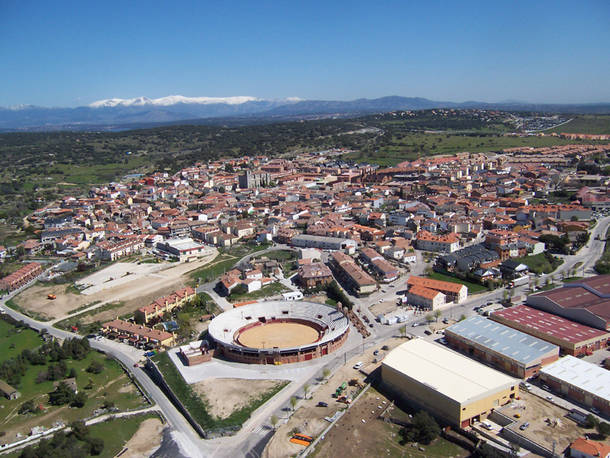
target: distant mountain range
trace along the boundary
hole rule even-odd
[[[87,106],[71,108],[49,108],[30,105],[0,109],[0,131],[98,130],[119,130],[144,127],[169,123],[206,123],[231,120],[228,118],[240,118],[242,122],[255,119],[282,120],[335,116],[342,117],[400,110],[416,110],[438,108],[470,108],[559,113],[610,113],[610,103],[588,104],[533,104],[511,101],[507,102],[489,103],[471,101],[462,103],[435,101],[423,98],[391,96],[374,99],[360,99],[349,101],[303,100],[296,97],[278,100],[267,100],[248,96],[222,97],[197,97],[169,96],[156,99],[141,97],[130,99],[109,99],[97,101]]]

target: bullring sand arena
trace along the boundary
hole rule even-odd
[[[338,349],[347,339],[349,331],[349,321],[342,311],[324,304],[299,301],[264,301],[229,310],[214,318],[209,326],[208,331],[216,347],[215,354],[230,360],[253,364],[282,364],[307,361],[324,356]]]
[[[239,334],[238,338],[238,342],[247,347],[256,348],[270,348],[277,347],[282,348],[300,346],[316,342],[319,338],[319,332],[313,328],[305,324],[290,322],[284,323],[269,323],[260,325],[246,330]]]

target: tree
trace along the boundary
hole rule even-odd
[[[295,411],[295,407],[296,407],[298,401],[296,397],[294,396],[293,395],[290,399],[290,403],[293,411]]]
[[[438,310],[433,311],[436,322],[438,322],[438,320],[442,313],[441,311],[437,309]]]
[[[24,415],[30,413],[35,413],[36,409],[33,400],[29,400],[25,402],[20,406],[18,413]]]
[[[324,368],[322,372],[323,376],[324,379],[328,379],[331,373],[330,369],[326,368]]]
[[[270,422],[274,430],[276,429],[276,426],[279,420],[277,416],[275,414],[270,417]]]
[[[71,404],[72,407],[83,408],[87,400],[87,395],[82,391],[80,392],[79,392],[73,396]]]
[[[405,337],[406,335],[406,326],[404,325],[400,327],[399,330],[401,337]]]
[[[310,389],[310,385],[309,383],[305,383],[303,386],[304,396],[306,400],[307,398],[307,396]]]
[[[428,444],[434,440],[440,433],[440,428],[434,419],[426,411],[420,411],[414,415],[411,423],[408,427],[404,428],[401,432],[405,441],[408,442],[419,442],[424,444]]]
[[[425,317],[425,318],[428,323],[432,323],[430,322],[434,321],[434,316],[430,313],[428,313]]]
[[[87,368],[86,371],[90,373],[96,374],[100,374],[104,369],[104,365],[98,360],[93,360]]]
[[[597,433],[601,436],[602,440],[605,440],[608,435],[610,435],[610,424],[605,422],[597,422],[597,424],[595,425]]]
[[[49,393],[49,403],[52,405],[63,405],[71,402],[74,396],[74,392],[65,382],[61,381],[53,392]]]
[[[466,315],[464,314],[462,314],[459,319],[458,321],[462,321],[466,319]]]
[[[89,453],[94,456],[100,455],[104,449],[104,443],[103,439],[95,437],[88,437],[87,442],[89,446]]]

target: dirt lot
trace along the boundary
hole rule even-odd
[[[249,404],[253,399],[258,397],[274,388],[280,382],[277,380],[255,380],[222,378],[217,378],[213,379],[208,379],[191,385],[192,389],[198,394],[204,398],[206,403],[210,408],[209,413],[218,418],[226,418],[236,410]],[[245,392],[249,396],[244,396]]]
[[[65,317],[75,310],[88,304],[92,304],[97,301],[99,306],[111,302],[124,302],[125,306],[120,309],[113,309],[103,316],[94,318],[90,321],[101,320],[111,318],[127,313],[149,303],[153,300],[184,286],[189,279],[183,275],[208,263],[211,259],[203,259],[194,262],[179,264],[167,264],[168,268],[162,271],[139,275],[134,274],[124,277],[130,281],[125,281],[113,287],[99,291],[90,295],[76,294],[66,291],[67,285],[46,285],[39,283],[29,288],[14,298],[15,302],[23,308],[52,319]],[[47,299],[47,294],[55,294],[58,299],[52,301]],[[87,277],[82,281],[87,282]],[[99,277],[99,273],[94,274]]]
[[[370,311],[372,312],[375,317],[380,314],[384,315],[391,312],[399,310],[395,299],[392,301],[385,301],[381,303],[376,303],[370,307]]]
[[[264,451],[263,456],[269,458],[280,458],[293,456],[302,451],[303,447],[289,442],[289,433],[296,428],[302,432],[315,438],[330,424],[324,420],[325,416],[332,416],[336,411],[345,408],[345,404],[339,403],[331,396],[339,385],[354,378],[363,383],[365,377],[358,371],[353,369],[353,365],[360,360],[364,363],[363,369],[368,369],[375,357],[372,352],[376,349],[371,347],[364,355],[359,355],[347,361],[345,365],[331,375],[328,381],[319,379],[317,384],[311,387],[309,399],[300,401],[296,411],[290,418],[287,423],[282,423],[278,426],[277,431],[268,444]],[[400,338],[391,338],[379,345],[379,348],[385,344],[391,349],[407,340]],[[319,401],[328,403],[328,407],[316,407]],[[348,394],[356,392],[356,388],[348,387]]]
[[[125,458],[138,458],[150,455],[161,445],[163,425],[158,418],[150,418],[143,421],[133,437],[125,444],[124,448],[128,450],[121,456]]]
[[[520,391],[520,399],[501,409],[500,412],[517,420],[510,428],[526,437],[552,450],[554,441],[556,441],[556,450],[562,451],[568,446],[570,442],[578,437],[583,437],[587,433],[594,433],[595,430],[582,428],[573,421],[566,417],[568,411],[532,394]],[[519,428],[524,422],[529,422],[530,426],[522,432]],[[515,418],[514,414],[519,414],[520,418]],[[610,445],[610,439],[604,443]]]
[[[347,412],[326,435],[325,439],[320,443],[312,456],[329,458],[337,456],[337,448],[341,447],[341,456],[362,456],[421,457],[465,457],[469,455],[467,451],[441,438],[437,438],[430,445],[423,445],[401,444],[400,426],[384,421],[377,417],[391,404],[390,400],[371,387]],[[399,416],[402,421],[408,421],[408,415],[393,405],[391,415],[394,419]]]

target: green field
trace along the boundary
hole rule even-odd
[[[482,285],[470,282],[437,272],[433,272],[428,275],[428,277],[433,279],[455,283],[466,285],[468,289],[468,294],[470,295],[485,291],[487,291],[486,287]]]
[[[577,115],[569,122],[553,129],[546,132],[569,133],[598,134],[610,134],[610,115]]]
[[[42,342],[40,335],[35,331],[28,328],[17,328],[4,320],[0,319],[0,362],[17,356],[25,349],[31,349],[40,346]]]
[[[530,256],[526,256],[521,258],[517,258],[514,260],[523,264],[527,265],[530,271],[538,274],[547,273],[551,273],[565,261],[557,257],[553,257],[553,262],[551,263],[544,253],[541,253],[536,255]]]
[[[120,418],[115,418],[105,422],[94,424],[89,427],[90,435],[104,440],[104,451],[98,456],[101,458],[113,458],[121,451],[126,443],[136,432],[143,421],[150,418],[160,418],[154,414],[144,414]]]
[[[349,154],[343,157],[361,162],[369,162],[385,166],[392,166],[406,160],[412,161],[422,157],[441,154],[453,154],[466,151],[471,152],[480,152],[499,151],[506,148],[525,146],[539,147],[579,143],[579,141],[567,140],[554,137],[519,137],[496,135],[471,136],[471,135],[409,133],[401,137],[393,136],[387,145],[381,147],[374,151],[362,151]]]

